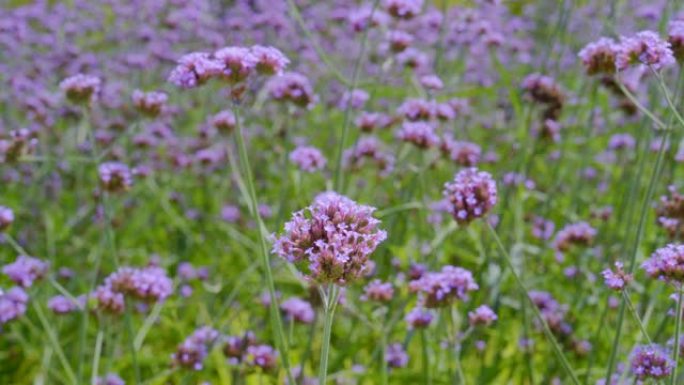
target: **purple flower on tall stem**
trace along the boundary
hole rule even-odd
[[[602,272],[603,278],[604,276],[606,286],[613,290],[620,291],[624,289],[633,279],[633,275],[626,273],[623,269],[623,264],[619,261],[615,263],[615,271],[610,269],[606,269]]]
[[[327,162],[321,151],[314,147],[310,146],[299,146],[289,154],[290,161],[297,166],[300,170],[311,173],[322,170],[325,166]]]
[[[583,64],[588,75],[592,75],[601,73],[610,74],[615,73],[616,69],[615,59],[617,54],[618,46],[613,39],[607,38],[600,38],[598,41],[590,43],[581,50],[578,55],[582,61]]]
[[[223,65],[209,54],[202,52],[195,52],[184,55],[178,60],[178,64],[174,69],[169,76],[168,81],[179,87],[187,89],[197,87],[203,84],[212,77],[220,74],[223,70]]]
[[[445,183],[443,194],[445,198],[449,203],[449,212],[460,225],[464,225],[469,223],[473,220],[484,216],[491,210],[498,200],[496,183],[489,173],[472,168],[468,168],[461,171],[456,174],[453,181]]]
[[[98,169],[100,179],[100,183],[105,190],[111,192],[120,192],[127,191],[132,186],[133,180],[131,171],[127,165],[119,162],[108,162],[100,165]]]
[[[657,70],[675,64],[675,59],[669,43],[661,38],[657,33],[650,31],[642,31],[631,37],[622,37],[617,49],[616,64],[618,70],[622,71],[626,69],[631,65],[642,64],[650,66]]]
[[[684,281],[684,245],[678,244],[671,244],[658,249],[652,254],[650,258],[643,262],[642,267],[648,275],[671,283],[675,283],[681,285]]]
[[[313,322],[315,317],[315,311],[309,302],[296,297],[292,297],[284,301],[279,305],[285,316],[285,318],[292,322],[297,322],[305,324],[309,324]]]
[[[360,277],[368,261],[369,256],[386,237],[386,232],[378,228],[380,221],[372,217],[374,208],[356,203],[350,199],[334,192],[327,192],[317,196],[312,205],[301,211],[294,213],[292,219],[286,223],[284,234],[275,240],[273,252],[289,261],[298,265],[304,274],[314,281],[344,285]]]
[[[4,291],[0,289],[0,326],[20,317],[24,315],[27,309],[27,304],[29,300],[28,294],[20,287],[12,287],[11,289]]]
[[[46,276],[49,264],[37,258],[21,255],[12,263],[8,264],[3,267],[2,272],[10,278],[13,282],[22,287],[25,288],[31,287],[34,282]]]
[[[394,289],[391,283],[387,282],[383,282],[379,279],[375,279],[369,283],[364,287],[364,293],[361,297],[362,302],[363,301],[388,302],[391,301],[394,295]]]
[[[650,379],[660,379],[668,377],[671,373],[674,365],[667,352],[660,346],[653,344],[651,345],[640,345],[635,348],[630,358],[630,363],[632,371],[637,378],[641,380]]]
[[[13,223],[15,218],[14,216],[14,212],[9,208],[4,206],[0,206],[0,232],[4,231],[5,230]]]
[[[82,74],[78,74],[67,78],[62,81],[59,86],[69,100],[77,104],[83,104],[88,103],[96,99],[100,90],[101,81],[98,77]]]
[[[418,292],[421,296],[421,300],[424,306],[430,308],[445,307],[457,300],[464,300],[469,292],[476,290],[480,287],[475,282],[471,272],[463,268],[446,265],[438,272],[428,272],[424,274],[418,279],[414,280],[409,283],[409,289],[413,292]]]

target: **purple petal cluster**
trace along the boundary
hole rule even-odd
[[[586,222],[578,222],[566,226],[557,233],[552,245],[558,252],[565,252],[569,250],[571,246],[575,245],[582,246],[588,246],[592,244],[598,232],[590,225]]]
[[[147,302],[158,302],[163,301],[173,293],[173,283],[162,268],[155,266],[149,266],[141,268],[122,267],[106,278],[103,284],[96,289],[94,296],[98,302],[98,306],[102,309],[114,313],[119,313],[123,312],[125,304],[125,296],[129,296],[135,299]]]
[[[481,305],[473,311],[468,313],[468,319],[471,326],[488,326],[497,320],[498,317],[490,307],[486,305]]]
[[[406,314],[405,319],[411,329],[419,329],[428,327],[432,322],[434,317],[432,313],[428,310],[420,307],[416,307]]]
[[[78,74],[67,78],[62,81],[59,86],[62,91],[69,100],[78,104],[88,103],[96,99],[99,92],[100,91],[101,81],[98,77],[82,74]]]
[[[405,122],[397,133],[397,138],[402,141],[412,144],[419,148],[424,149],[434,147],[440,143],[440,139],[436,134],[434,128],[430,123],[424,122]]]
[[[367,264],[370,255],[387,236],[386,232],[378,228],[380,221],[372,217],[374,208],[356,203],[350,199],[334,192],[327,192],[317,196],[313,203],[305,209],[294,213],[292,219],[286,223],[284,234],[275,240],[273,252],[289,261],[298,265],[304,274],[314,281],[324,283],[334,283],[343,285],[356,279],[361,275]]]
[[[662,379],[667,377],[671,374],[674,364],[665,349],[655,344],[645,345],[637,346],[632,353],[630,359],[630,364],[632,372],[639,380],[653,379]]]
[[[363,301],[386,302],[391,301],[394,295],[394,288],[390,282],[383,282],[379,279],[375,279],[367,284],[364,288],[364,294],[359,298]]]
[[[606,286],[613,290],[620,291],[624,289],[633,279],[633,275],[626,273],[623,269],[623,264],[619,261],[615,263],[615,271],[610,269],[606,269],[602,272],[605,282]]]
[[[300,170],[311,173],[324,169],[327,162],[327,160],[319,149],[311,146],[299,146],[289,154],[290,161],[297,166]]]
[[[219,332],[210,327],[204,326],[195,331],[179,345],[175,353],[171,357],[174,365],[198,371],[202,369],[204,361],[214,343],[219,338]]]
[[[405,367],[408,363],[409,357],[402,344],[398,343],[394,343],[387,346],[385,354],[385,360],[390,368],[401,368]]]
[[[292,322],[294,321],[305,324],[309,324],[313,322],[315,318],[315,311],[309,302],[296,297],[292,297],[284,301],[280,304],[280,309],[284,312],[285,318]]]
[[[467,168],[457,173],[452,181],[445,184],[443,195],[445,199],[449,202],[449,212],[457,222],[461,225],[467,224],[473,220],[485,216],[493,207],[497,202],[498,197],[496,183],[489,173],[473,168]]]
[[[581,50],[578,55],[582,62],[588,75],[592,75],[601,73],[610,74],[615,73],[616,69],[615,59],[619,47],[613,39],[602,37],[598,41],[590,43]]]
[[[4,206],[0,206],[0,231],[6,230],[14,221],[15,217],[14,216],[14,211],[9,208]]]
[[[669,244],[664,247],[657,249],[647,260],[643,262],[642,267],[649,276],[669,282],[680,284],[684,282],[684,245],[678,244]]]
[[[100,165],[98,169],[100,181],[100,183],[104,190],[115,193],[127,191],[133,185],[133,176],[129,167],[123,163],[117,162],[107,162]]]
[[[13,287],[4,292],[0,289],[0,325],[5,324],[24,315],[27,309],[27,304],[29,300],[28,294],[20,287]]]
[[[132,98],[134,106],[142,113],[151,117],[155,117],[160,114],[165,106],[169,96],[163,92],[154,91],[150,92],[144,92],[137,89],[132,92]]]
[[[264,371],[269,372],[277,368],[278,352],[271,346],[263,344],[261,345],[252,345],[247,347],[247,356],[246,363],[250,366],[259,368]]]
[[[3,267],[2,272],[6,275],[16,284],[24,288],[31,287],[34,282],[35,281],[45,277],[48,271],[48,263],[45,262],[37,258],[21,255],[12,263],[8,264]]]
[[[684,62],[684,20],[675,20],[671,21],[668,27],[668,41],[671,47],[674,56],[680,63]]]
[[[472,291],[477,290],[479,287],[475,282],[471,272],[463,268],[446,265],[438,272],[427,272],[418,279],[414,280],[409,283],[409,289],[413,292],[419,293],[422,304],[426,307],[430,308],[434,308],[447,306],[457,300],[463,300],[467,298],[467,294]]]
[[[669,43],[661,38],[658,34],[652,31],[642,31],[631,37],[621,37],[618,48],[615,62],[618,70],[622,71],[635,64],[641,64],[650,66],[656,70],[675,64],[675,59]]]

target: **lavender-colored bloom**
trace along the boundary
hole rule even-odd
[[[143,268],[121,267],[105,279],[104,283],[98,287],[93,295],[97,299],[98,307],[104,310],[115,314],[123,312],[125,304],[125,296],[130,296],[137,299],[148,302],[159,302],[163,301],[173,293],[173,283],[162,268],[155,266],[150,266]]]
[[[636,144],[636,142],[633,136],[626,133],[614,134],[609,140],[608,147],[612,151],[625,150],[630,150],[634,148]]]
[[[235,223],[239,220],[241,216],[239,207],[234,205],[224,205],[221,210],[221,219],[227,222],[231,223]]]
[[[357,143],[350,148],[344,151],[343,156],[343,164],[346,169],[360,169],[364,164],[366,159],[370,159],[380,170],[380,176],[388,176],[392,171],[394,167],[394,156],[381,150],[381,143],[376,137],[361,137]]]
[[[630,65],[637,64],[642,64],[650,66],[657,70],[675,64],[675,59],[669,43],[661,39],[656,32],[648,31],[642,31],[631,37],[621,37],[616,56],[616,65],[619,71],[627,69]]]
[[[666,246],[658,249],[652,254],[650,258],[643,262],[642,267],[650,277],[658,278],[667,282],[680,283],[684,282],[684,245],[676,244],[669,244]]]
[[[433,102],[422,99],[407,99],[401,104],[397,110],[397,113],[401,115],[406,119],[410,121],[425,120],[430,120],[435,114],[435,103]]]
[[[400,368],[405,367],[408,363],[409,358],[408,355],[400,343],[394,343],[387,346],[385,354],[385,360],[390,368]]]
[[[62,81],[59,86],[69,100],[75,103],[88,103],[96,99],[100,89],[101,81],[99,78],[91,75],[78,74],[67,78]]]
[[[580,222],[572,224],[566,226],[557,233],[553,243],[553,247],[560,252],[568,251],[572,245],[577,245],[588,246],[592,244],[597,232],[592,226],[585,222]]]
[[[246,79],[255,69],[258,62],[257,58],[249,48],[241,47],[231,46],[229,47],[225,47],[215,52],[214,57],[223,67],[221,71],[221,77],[231,83],[238,83]]]
[[[132,95],[133,102],[136,108],[142,113],[151,117],[155,117],[159,115],[165,106],[169,96],[163,92],[146,92],[136,89]]]
[[[631,369],[634,375],[640,380],[651,379],[662,379],[670,375],[674,364],[665,350],[657,345],[653,344],[651,345],[640,345],[635,348],[630,358]]]
[[[468,293],[478,289],[479,287],[475,282],[471,272],[462,268],[448,265],[443,267],[441,271],[437,272],[428,272],[424,274],[418,279],[414,280],[409,283],[409,289],[413,292],[418,292],[424,305],[429,308],[444,307],[456,300],[462,300],[466,298]]]
[[[178,64],[174,69],[169,76],[168,81],[179,87],[187,89],[196,87],[202,85],[211,77],[221,74],[224,66],[209,54],[202,52],[195,52],[184,55],[178,60]]]
[[[613,290],[620,291],[624,289],[633,279],[633,275],[626,273],[623,269],[623,264],[619,261],[615,263],[615,272],[610,269],[606,269],[602,272],[603,278],[604,276],[606,286]]]
[[[48,268],[48,264],[37,258],[21,255],[12,263],[8,264],[3,267],[2,272],[10,278],[13,282],[22,287],[25,288],[31,287],[34,281],[41,279],[47,274]]]
[[[396,18],[403,19],[410,19],[414,17],[421,12],[423,5],[423,0],[383,0],[382,4],[385,11],[392,16]]]
[[[420,148],[425,149],[436,146],[441,141],[434,131],[434,127],[430,123],[424,122],[405,122],[397,133],[397,138],[402,141],[410,143]]]
[[[361,109],[366,103],[370,97],[367,91],[360,89],[355,89],[350,92],[345,92],[342,97],[339,104],[339,108],[344,109],[348,107],[354,109]]]
[[[315,317],[315,312],[310,303],[301,299],[296,297],[292,297],[284,301],[280,304],[280,309],[285,313],[285,318],[292,322],[294,321],[306,324],[312,323]]]
[[[275,369],[277,365],[278,353],[274,348],[268,345],[253,345],[247,347],[247,364],[251,366],[258,367],[265,371],[271,371]]]
[[[85,296],[81,296],[77,298],[73,299],[60,295],[58,295],[53,297],[48,300],[48,308],[56,314],[66,314],[70,313],[74,311],[85,307]]]
[[[498,317],[490,307],[486,305],[482,305],[473,311],[468,313],[469,322],[471,326],[488,326],[497,320]]]
[[[393,124],[393,119],[389,116],[381,113],[363,112],[355,119],[355,125],[362,131],[367,132],[371,132],[379,128],[384,128],[388,127]]]
[[[5,324],[24,315],[27,309],[27,305],[29,298],[27,293],[20,287],[13,287],[4,293],[1,289],[0,292],[0,325]]]
[[[680,63],[684,61],[684,20],[675,20],[671,21],[668,27],[668,41],[675,57]]]
[[[301,170],[310,173],[322,170],[326,166],[327,161],[321,151],[314,147],[310,146],[299,146],[289,154],[289,160]]]
[[[443,82],[438,76],[433,74],[434,75],[425,75],[420,78],[420,81],[421,85],[427,89],[432,90],[441,90],[444,86]]]
[[[237,120],[233,112],[229,110],[225,110],[218,113],[210,118],[210,124],[214,127],[220,132],[225,134],[232,132],[235,128],[237,124]]]
[[[4,206],[0,206],[0,231],[6,230],[14,221],[15,217],[14,216],[14,212],[9,208]]]
[[[601,37],[598,41],[590,43],[581,50],[578,55],[582,61],[583,64],[588,75],[603,73],[611,74],[615,72],[616,68],[615,62],[618,46],[613,39]]]
[[[390,282],[383,282],[379,279],[375,279],[367,284],[364,288],[364,293],[361,297],[361,301],[366,301],[387,302],[391,301],[394,295],[394,288]]]
[[[409,328],[414,329],[426,328],[431,324],[433,320],[433,316],[431,312],[425,309],[418,307],[416,307],[409,312],[405,317],[405,321],[409,324]]]
[[[459,165],[467,167],[473,167],[479,162],[481,155],[481,150],[480,146],[474,143],[465,141],[456,141],[450,134],[445,134],[442,139],[440,146],[442,153],[452,161]]]
[[[444,188],[443,195],[450,205],[449,212],[458,223],[462,225],[468,223],[477,218],[480,218],[487,214],[497,202],[497,189],[496,184],[489,173],[483,171],[479,171],[475,168],[469,168],[461,171],[456,174],[453,181],[446,183]]]
[[[198,371],[202,369],[204,360],[208,354],[212,344],[218,339],[219,333],[215,330],[207,326],[205,326],[198,329],[178,346],[177,350],[171,357],[174,365],[180,366]]]
[[[303,273],[315,281],[323,283],[335,283],[343,285],[352,281],[361,275],[368,261],[369,256],[386,237],[386,232],[378,228],[380,221],[372,217],[374,208],[362,205],[334,192],[327,192],[317,196],[312,205],[301,211],[294,213],[292,219],[285,224],[285,233],[275,240],[273,252],[300,267]]]
[[[562,336],[566,336],[570,334],[572,330],[571,326],[565,321],[565,316],[567,312],[567,305],[561,305],[550,293],[541,291],[529,291],[528,296],[539,310],[543,319],[554,334]]]
[[[252,54],[256,60],[256,69],[260,74],[269,75],[277,74],[278,75],[282,74],[286,67],[290,64],[290,60],[279,50],[273,47],[256,45],[250,48]]]
[[[315,104],[316,100],[312,85],[306,77],[298,73],[288,72],[270,79],[266,85],[266,88],[271,98],[280,101],[286,101],[303,108],[310,108]]]
[[[392,30],[387,33],[387,38],[389,46],[392,52],[398,53],[403,51],[412,44],[414,40],[414,36],[404,31],[398,30]]]
[[[118,162],[108,162],[100,165],[98,169],[101,186],[107,191],[112,192],[120,192],[127,191],[132,186],[133,180],[132,174],[130,168],[125,164]]]
[[[108,373],[106,376],[98,377],[95,383],[95,385],[126,385],[124,380],[120,377],[117,375],[112,373]]]
[[[555,226],[554,222],[545,219],[541,217],[535,216],[533,219],[532,235],[537,239],[546,240],[550,239],[554,232]]]
[[[229,363],[236,364],[243,362],[245,358],[245,354],[248,347],[256,344],[256,339],[254,335],[251,331],[247,331],[242,337],[238,336],[228,336],[224,338],[223,353],[228,359]]]

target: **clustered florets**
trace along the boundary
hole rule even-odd
[[[317,196],[312,205],[301,211],[294,213],[292,219],[285,224],[285,233],[275,240],[273,252],[299,266],[303,273],[314,281],[325,283],[334,283],[343,285],[360,277],[367,265],[369,256],[386,237],[386,232],[378,228],[380,221],[372,217],[374,208],[356,203],[350,199],[334,192],[327,192]]]
[[[485,216],[493,207],[498,201],[496,183],[489,173],[472,168],[468,168],[461,171],[456,174],[453,181],[446,183],[444,188],[443,195],[449,203],[448,211],[459,224],[466,224],[477,218]]]
[[[409,283],[409,289],[413,292],[417,292],[420,296],[420,301],[425,307],[434,308],[447,306],[457,300],[463,300],[467,298],[468,293],[478,289],[479,287],[475,282],[471,272],[463,268],[447,265],[442,268],[440,272],[426,272],[419,278]]]

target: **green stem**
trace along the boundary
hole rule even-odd
[[[282,321],[278,307],[274,281],[270,263],[269,253],[263,229],[264,225],[258,209],[258,204],[252,171],[247,152],[242,125],[240,122],[238,107],[234,107],[233,109],[237,124],[235,137],[237,144],[240,162],[242,164],[244,179],[246,183],[246,199],[251,213],[256,224],[258,242],[267,286],[270,298],[270,309],[271,325],[275,334],[277,348],[280,354],[286,373],[289,383],[296,384],[291,374],[288,355],[289,348],[285,340]]]
[[[430,366],[428,348],[428,343],[426,334],[426,330],[424,328],[420,330],[421,340],[422,355],[423,377],[423,383],[426,385],[431,385],[432,383],[430,373]]]
[[[678,363],[680,348],[679,344],[680,336],[680,331],[682,319],[682,307],[683,291],[680,285],[678,288],[678,296],[676,308],[676,312],[675,335],[673,352],[674,368],[673,366],[672,376],[670,380],[670,385],[676,385]]]
[[[553,348],[557,358],[568,375],[574,385],[580,385],[580,382],[571,366],[564,355],[560,346],[553,335],[547,323],[542,316],[539,310],[530,297],[528,291],[515,270],[509,254],[503,245],[498,235],[494,229],[486,220],[486,225],[500,250],[505,263],[511,272],[516,284],[521,292],[527,299],[534,314],[542,326],[543,331]]]
[[[319,370],[319,385],[325,385],[326,383],[328,362],[329,358],[330,342],[331,332],[335,309],[338,299],[339,290],[336,285],[332,284],[329,288],[327,295],[323,298],[324,302],[324,327]]]
[[[622,294],[625,302],[627,306],[640,328],[640,330],[650,345],[652,341],[647,332],[645,326],[642,321],[638,313],[634,307],[628,294],[626,290],[623,290]]]

